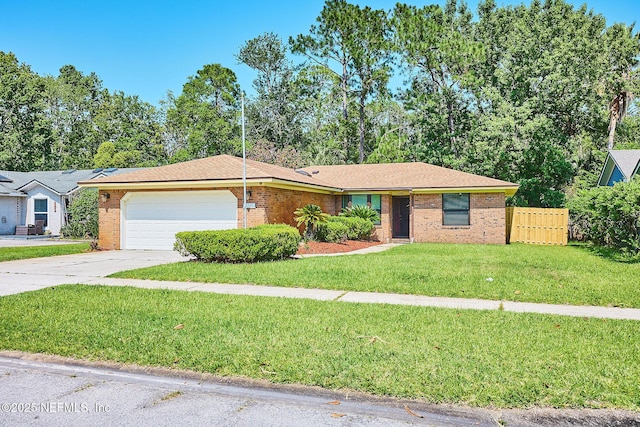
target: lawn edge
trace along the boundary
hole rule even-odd
[[[640,412],[627,409],[605,408],[559,408],[535,406],[524,408],[474,407],[462,404],[444,403],[435,403],[417,399],[406,399],[389,396],[383,396],[347,389],[335,390],[300,384],[288,384],[274,383],[267,380],[236,376],[221,376],[213,374],[181,369],[174,369],[162,366],[148,366],[101,360],[80,359],[44,353],[32,353],[15,350],[0,349],[0,357],[21,360],[116,371],[126,373],[194,380],[201,382],[244,388],[254,388],[281,393],[302,395],[334,401],[347,401],[366,404],[373,404],[401,410],[409,409],[418,415],[422,412],[433,414],[467,419],[472,423],[488,422],[498,425],[531,425],[550,426],[563,425],[599,423],[625,425],[620,423],[631,423],[640,421]]]

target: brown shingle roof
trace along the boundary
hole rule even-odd
[[[242,158],[227,155],[216,156],[163,166],[146,169],[131,173],[121,174],[117,176],[95,179],[90,183],[132,183],[155,182],[198,181],[233,180],[242,180]],[[251,160],[247,160],[247,179],[266,179],[273,178],[292,182],[332,187],[328,184],[320,182],[316,179],[299,173],[292,169],[281,167]]]
[[[419,162],[409,163],[341,165],[329,166],[313,166],[302,169],[306,174],[291,169],[255,161],[247,160],[247,179],[274,179],[288,181],[293,183],[308,184],[325,187],[330,190],[356,191],[360,190],[427,189],[486,188],[517,189],[517,184],[467,173]],[[116,184],[208,181],[225,180],[242,180],[242,158],[226,155],[212,157],[137,171],[93,180],[87,184]]]
[[[310,173],[317,171],[313,176],[333,186],[346,190],[403,189],[452,188],[497,187],[509,187],[518,188],[516,184],[419,162],[412,163],[365,164],[349,165],[323,166],[310,167],[303,169]]]

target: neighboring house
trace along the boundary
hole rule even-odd
[[[317,204],[323,211],[336,215],[347,205],[367,204],[381,213],[381,220],[376,230],[378,239],[386,242],[398,239],[421,242],[506,243],[505,197],[515,194],[519,186],[515,184],[422,163],[372,164],[310,167],[297,170],[246,160],[247,207],[247,226],[253,226],[266,223],[287,223],[295,226],[293,211],[307,204]],[[241,228],[243,224],[243,160],[226,154],[177,164],[158,167],[120,175],[79,182],[80,186],[99,188],[100,197],[99,208],[100,216],[99,245],[106,249],[172,249],[176,231]]]
[[[79,189],[77,182],[90,180],[99,177],[103,177],[125,172],[131,172],[139,169],[98,168],[93,170],[76,170],[33,172],[0,171],[0,235],[11,235],[16,233],[16,226],[34,224],[36,220],[44,220],[44,230],[53,235],[59,235],[62,226],[66,224],[68,204],[74,193]]]
[[[604,166],[598,181],[598,186],[612,186],[617,182],[628,182],[637,174],[640,164],[640,150],[609,150]]]

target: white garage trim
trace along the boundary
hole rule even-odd
[[[175,240],[175,234],[181,231],[214,230],[237,228],[237,198],[227,189],[217,191],[178,191],[156,192],[129,192],[120,200],[121,230],[120,237],[121,249],[139,249],[172,250]]]

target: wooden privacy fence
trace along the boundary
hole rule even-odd
[[[568,237],[568,222],[569,216],[568,209],[534,208],[510,207],[506,207],[506,229],[507,243],[512,242],[518,242],[542,245],[566,245]]]

